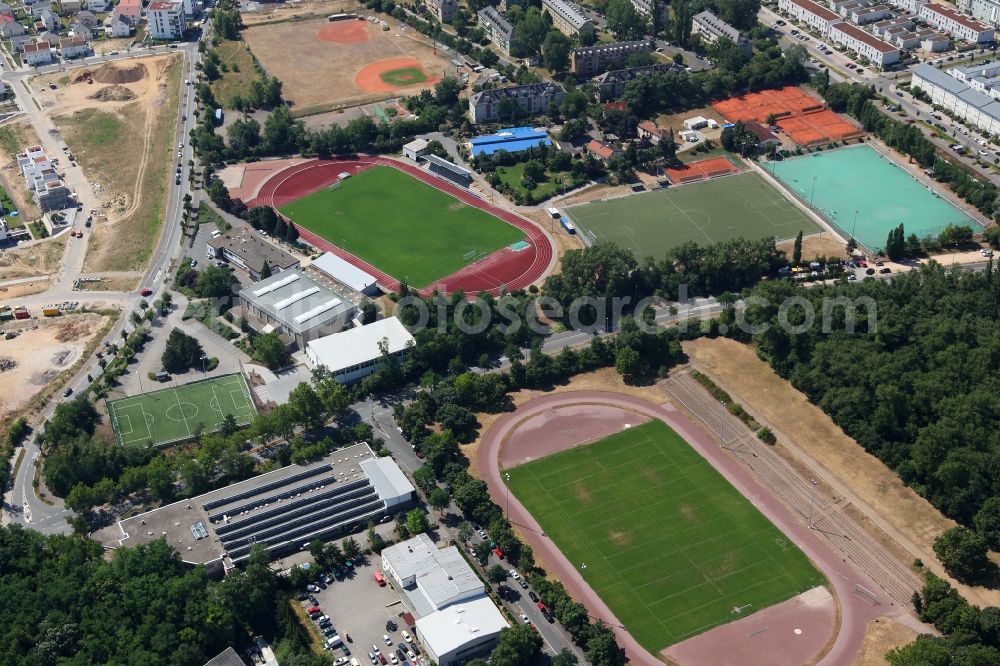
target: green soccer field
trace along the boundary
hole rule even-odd
[[[800,230],[805,234],[817,233],[821,229],[803,212],[758,174],[748,172],[741,174],[598,202],[565,208],[577,227],[594,241],[609,241],[629,250],[640,260],[648,256],[661,259],[667,251],[684,243],[692,241],[702,245],[741,237],[752,241],[772,237],[778,240],[794,237]]]
[[[662,421],[652,421],[588,445],[581,446],[507,470],[510,489],[535,517],[543,529],[640,644],[653,654],[675,643],[824,584],[824,578],[789,540],[743,497],[713,467]]]
[[[116,437],[124,446],[157,446],[190,438],[197,432],[210,433],[219,429],[226,414],[232,414],[239,426],[250,423],[256,411],[243,375],[233,374],[154,391],[109,402],[108,410]]]
[[[374,166],[342,182],[339,187],[319,191],[281,207],[280,212],[295,222],[397,279],[420,289],[466,266],[472,253],[479,258],[525,238],[523,232],[505,222],[390,167]]]

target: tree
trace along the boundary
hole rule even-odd
[[[239,284],[237,279],[230,271],[211,265],[207,265],[203,270],[199,272],[197,280],[197,288],[198,294],[204,298],[221,298],[232,295],[234,286]]]
[[[994,496],[987,498],[973,518],[973,522],[978,533],[983,536],[990,548],[994,550],[1000,550],[1000,497]]]
[[[552,660],[552,666],[577,666],[578,660],[576,656],[569,649],[564,647]]]
[[[326,421],[326,416],[323,404],[319,396],[313,388],[307,382],[302,382],[291,391],[287,403],[295,414],[297,421],[308,431],[314,431],[320,429]]]
[[[474,532],[472,525],[469,521],[463,520],[458,524],[457,532],[459,539],[464,542],[468,542]]]
[[[447,491],[442,488],[434,488],[427,499],[432,508],[439,512],[443,511],[450,503],[450,496]]]
[[[264,280],[271,277],[272,275],[271,269],[266,259],[263,264],[262,268],[260,272],[260,279]]]
[[[283,366],[286,358],[286,352],[279,336],[276,332],[271,332],[257,335],[253,339],[251,345],[253,353],[252,358],[256,361],[265,365],[272,370]]]
[[[438,410],[437,418],[442,428],[452,432],[458,441],[467,442],[473,439],[478,422],[474,413],[467,409],[456,404],[446,404]]]
[[[797,266],[801,264],[802,258],[802,248],[803,232],[800,230],[796,236],[793,247],[793,253],[791,262],[793,266]]]
[[[502,629],[499,635],[497,643],[490,657],[490,666],[527,666],[541,655],[542,639],[539,633],[531,626],[524,624],[518,624],[512,627]]]
[[[941,534],[934,542],[933,547],[935,553],[947,571],[957,579],[963,582],[974,582],[980,580],[983,575],[990,567],[990,562],[987,558],[988,546],[984,537],[967,528],[959,526],[950,529]]]
[[[570,54],[573,48],[573,43],[567,36],[557,30],[551,30],[545,37],[542,46],[543,65],[553,73],[566,71],[570,64]]]
[[[624,652],[617,643],[613,631],[599,620],[591,629],[591,634],[587,644],[587,650],[586,654],[587,662],[595,666],[623,666],[626,661]]]
[[[170,373],[183,373],[199,362],[204,353],[199,342],[179,329],[173,328],[168,336],[165,349],[161,357],[161,363],[164,370]]]
[[[419,534],[427,531],[428,526],[426,513],[418,508],[408,511],[405,518],[405,524],[407,529],[411,535]]]
[[[489,582],[496,585],[499,585],[505,582],[508,576],[507,570],[499,564],[494,564],[488,568],[486,572],[486,577]]]
[[[630,0],[610,0],[606,8],[607,26],[619,41],[630,41],[642,39],[646,32],[647,26],[644,17],[638,13]]]
[[[634,381],[640,375],[642,367],[642,361],[637,351],[629,347],[622,347],[617,350],[615,357],[615,363],[617,372],[628,382]]]
[[[473,547],[474,554],[477,560],[481,563],[487,562],[491,550],[488,543],[480,541],[476,543]]]
[[[347,537],[342,541],[341,546],[344,556],[347,560],[354,561],[361,553],[361,548],[357,541],[352,537]]]

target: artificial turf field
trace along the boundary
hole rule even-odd
[[[703,458],[662,421],[651,421],[591,444],[580,446],[507,470],[510,489],[635,638],[652,653],[707,630],[779,602],[824,583],[824,578],[800,551]],[[733,613],[734,607],[746,607],[741,613]]]
[[[741,237],[752,241],[772,237],[779,240],[794,237],[800,230],[805,234],[819,232],[819,228],[811,219],[758,174],[748,172],[706,181],[676,186],[661,190],[566,208],[575,225],[595,241],[609,241],[629,250],[640,260],[648,256],[660,259],[670,249],[691,241],[702,245]]]
[[[390,167],[374,166],[342,182],[338,187],[321,190],[281,207],[280,212],[295,222],[388,274],[417,288],[421,288],[466,266],[474,252],[477,259],[525,238],[522,231],[483,211],[468,205],[408,175]]]
[[[116,437],[124,446],[156,446],[190,438],[198,431],[209,433],[219,429],[226,414],[232,414],[239,426],[249,424],[256,411],[243,375],[231,374],[108,402],[108,411]]]

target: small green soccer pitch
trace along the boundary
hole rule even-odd
[[[629,251],[640,261],[649,256],[661,260],[667,251],[688,242],[702,245],[739,238],[754,240],[773,238],[780,240],[794,237],[800,231],[807,235],[821,231],[819,226],[758,173],[747,172],[706,181],[675,186],[665,189],[569,207],[565,210],[578,228],[592,240],[612,242]]]
[[[524,232],[484,211],[468,205],[396,169],[376,165],[343,181],[337,186],[324,189],[282,206],[280,212],[298,224],[397,279],[417,288],[422,288],[465,267],[473,257],[477,259],[524,239]]]
[[[656,419],[591,444],[580,446],[505,471],[510,489],[538,521],[547,534],[643,647],[653,654],[669,646],[825,583],[825,579],[796,547],[672,429]]]
[[[218,430],[227,414],[232,414],[238,426],[250,423],[256,413],[245,379],[238,373],[194,382],[112,401],[107,405],[112,427],[119,442],[125,446],[158,446],[191,438],[198,432],[209,433]]]

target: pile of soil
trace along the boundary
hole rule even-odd
[[[88,322],[77,322],[67,321],[61,323],[55,337],[58,342],[65,342],[82,338],[90,334],[91,328]]]
[[[94,70],[85,69],[73,77],[73,83],[85,82],[90,83],[96,82],[107,84],[121,84],[134,83],[142,80],[148,76],[148,69],[142,63],[137,63],[130,66],[120,67],[110,64],[105,64]]]
[[[109,101],[122,102],[134,100],[138,97],[133,91],[121,85],[113,84],[102,88],[93,94],[88,96],[89,99],[101,101]]]

